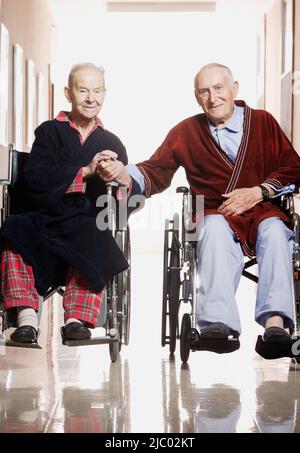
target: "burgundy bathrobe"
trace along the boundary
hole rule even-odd
[[[215,141],[210,131],[206,115],[199,114],[184,120],[171,130],[162,144],[149,160],[137,164],[145,179],[147,197],[163,191],[170,185],[173,175],[180,166],[184,167],[192,195],[204,195],[204,203],[205,215],[216,214],[217,210],[225,199],[220,195],[239,188],[248,188],[259,185],[264,182],[269,182],[278,189],[286,185],[300,181],[300,158],[272,115],[266,111],[250,109],[243,101],[236,101],[236,105],[245,107],[243,138],[240,145],[235,163],[231,160]],[[245,254],[249,256],[255,255],[255,247],[257,227],[262,220],[275,216],[288,223],[288,217],[273,202],[263,202],[258,204],[243,214],[236,216],[224,216],[240,241]]]

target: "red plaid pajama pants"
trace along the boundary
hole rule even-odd
[[[12,250],[9,244],[7,244],[2,254],[1,265],[1,275],[2,291],[5,303],[5,309],[9,309],[15,307],[30,307],[38,311],[39,305],[39,296],[35,288],[34,281],[34,277],[32,267],[24,262],[20,254]],[[67,273],[66,282],[66,286],[63,301],[64,315],[65,321],[70,318],[75,318],[88,323],[90,327],[95,327],[100,311],[103,292],[94,292],[90,287],[89,283],[83,274],[81,274],[75,267],[70,266]]]

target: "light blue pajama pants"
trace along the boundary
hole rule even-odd
[[[209,215],[204,218],[204,227],[201,231],[197,246],[199,286],[197,293],[196,315],[198,324],[200,329],[213,322],[223,322],[236,332],[241,333],[240,319],[235,299],[235,295],[244,266],[244,258],[241,247],[228,223],[222,215]],[[259,271],[259,278],[255,311],[255,320],[263,326],[271,315],[278,314],[283,315],[285,327],[291,327],[294,319],[294,299],[292,258],[294,239],[294,234],[279,218],[273,217],[261,222],[258,228],[256,247],[256,255]]]

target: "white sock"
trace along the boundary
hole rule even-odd
[[[71,323],[74,322],[76,322],[82,324],[82,323],[79,319],[75,318],[70,318],[66,320],[65,325],[66,326]]]
[[[38,329],[38,319],[36,311],[32,308],[28,307],[18,307],[17,310],[18,314],[17,321],[18,327],[19,327],[27,325],[34,327],[37,331]]]

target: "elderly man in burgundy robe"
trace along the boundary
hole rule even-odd
[[[204,194],[204,228],[197,243],[198,270],[201,277],[197,303],[197,321],[203,338],[226,339],[231,333],[238,337],[242,329],[235,301],[235,293],[244,267],[244,255],[256,255],[259,268],[259,279],[255,315],[256,321],[265,327],[264,340],[271,343],[291,343],[292,339],[286,330],[293,325],[294,314],[292,265],[293,232],[289,227],[288,218],[270,199],[292,189],[291,185],[300,180],[300,158],[272,115],[265,111],[252,109],[242,101],[235,101],[238,90],[238,82],[234,81],[231,70],[223,65],[214,63],[205,66],[199,71],[194,80],[195,96],[204,113],[183,120],[170,131],[162,144],[150,159],[127,168],[131,175],[136,179],[147,197],[163,191],[170,185],[173,175],[180,166],[184,167],[192,195]],[[102,176],[108,179],[115,166],[114,162],[104,162],[100,164]]]
[[[103,289],[112,277],[128,267],[128,263],[108,230],[100,231],[95,223],[98,211],[95,207],[95,201],[99,195],[106,193],[105,183],[97,173],[97,165],[101,159],[111,159],[111,152],[119,158],[116,167],[118,175],[113,175],[115,180],[131,191],[135,188],[140,193],[139,187],[122,168],[128,162],[125,148],[117,136],[106,130],[98,117],[105,95],[104,70],[90,63],[75,65],[70,72],[68,85],[65,89],[65,95],[72,107],[71,112],[60,112],[55,120],[47,121],[39,126],[35,133],[36,137],[25,169],[24,182],[26,188],[28,211],[7,218],[0,233],[1,273],[2,292],[6,310],[17,311],[17,329],[10,335],[13,341],[28,343],[36,341],[38,325],[37,313],[39,305],[39,295],[44,296],[51,285],[55,284],[66,286],[63,302],[65,313],[65,325],[63,330],[65,339],[89,339],[91,335],[89,328],[95,327],[99,314]]]

